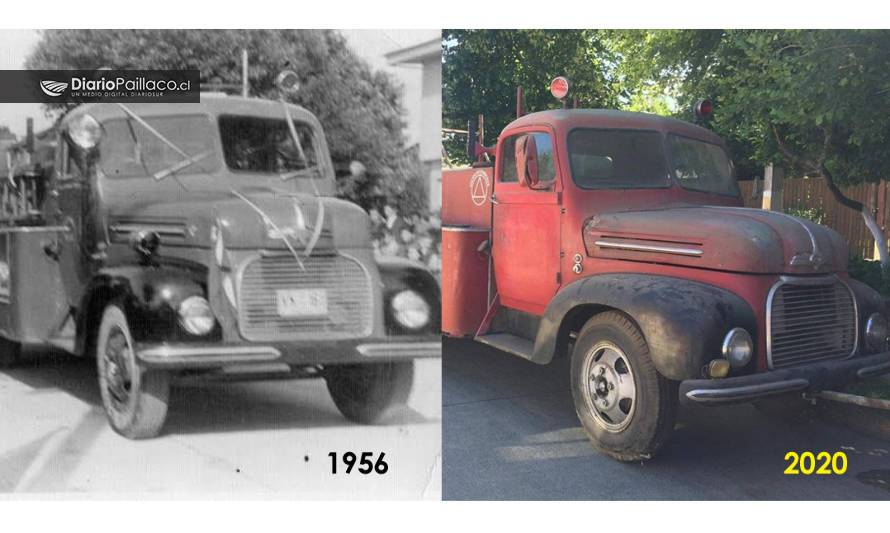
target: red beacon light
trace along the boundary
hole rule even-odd
[[[695,118],[700,121],[705,121],[711,118],[713,114],[713,102],[709,99],[701,99],[695,103],[694,110]]]
[[[569,92],[570,87],[569,82],[565,77],[560,76],[553,79],[550,84],[550,91],[554,98],[561,100],[565,99]]]

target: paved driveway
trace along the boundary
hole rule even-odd
[[[110,497],[132,497],[135,493],[150,497],[167,497],[196,492],[218,496],[256,494],[265,497],[328,498],[437,498],[441,497],[440,434],[441,427],[440,360],[417,362],[414,387],[408,406],[392,414],[386,425],[369,427],[350,424],[337,411],[322,380],[274,381],[186,385],[172,389],[167,425],[159,438],[136,442],[123,439],[109,428],[102,410],[92,364],[51,352],[30,355],[22,367],[0,373],[0,493],[21,492],[99,493]],[[386,475],[332,474],[328,452],[385,452],[390,471]]]
[[[546,367],[467,341],[446,340],[443,346],[443,403],[444,499],[890,499],[890,443],[815,420],[790,421],[760,413],[749,404],[715,409],[683,405],[673,439],[657,459],[644,464],[622,464],[592,450],[575,415],[568,383],[568,358],[563,358]],[[835,451],[844,449],[849,457],[849,469],[843,476],[784,476],[786,451]]]

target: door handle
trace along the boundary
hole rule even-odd
[[[497,199],[495,194],[492,194],[490,198],[491,203],[495,205],[498,205],[499,203]]]

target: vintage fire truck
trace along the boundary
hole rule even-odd
[[[96,358],[102,401],[112,428],[126,437],[137,439],[158,435],[166,415],[171,380],[177,376],[256,379],[322,377],[336,405],[346,418],[363,423],[377,422],[390,406],[405,402],[413,380],[413,358],[441,356],[439,282],[423,267],[404,260],[376,260],[371,247],[369,215],[356,205],[334,197],[334,170],[320,123],[309,111],[282,101],[202,93],[200,103],[84,104],[68,112],[42,141],[29,140],[13,149],[2,188],[3,225],[0,229],[0,362],[13,365],[23,345],[54,345],[74,354]],[[279,77],[282,90],[293,90],[293,72]]]
[[[687,122],[641,113],[571,108],[523,114],[518,104],[517,118],[503,130],[492,148],[478,144],[475,125],[470,127],[469,155],[474,167],[445,172],[443,179],[443,331],[446,336],[469,338],[542,365],[562,356],[571,357],[570,385],[577,413],[595,448],[621,461],[652,458],[672,432],[680,396],[705,406],[748,401],[779,395],[779,399],[845,385],[849,381],[890,372],[887,311],[880,294],[847,276],[848,247],[834,230],[783,213],[744,208],[724,141],[708,129]],[[551,87],[555,96],[565,98],[568,83],[558,78]]]

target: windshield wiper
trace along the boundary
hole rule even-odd
[[[154,173],[152,176],[155,180],[160,180],[165,178],[170,175],[180,171],[208,157],[211,153],[210,151],[206,151],[185,159],[166,168]]]
[[[185,167],[195,163],[206,157],[190,156],[184,151],[149,124],[145,120],[122,103],[118,103],[118,106],[129,116],[183,158],[182,163],[187,163]],[[163,171],[155,173],[155,179],[160,180],[176,171],[162,173]],[[185,189],[185,187],[177,178],[177,182]],[[157,176],[163,173],[161,177]]]

